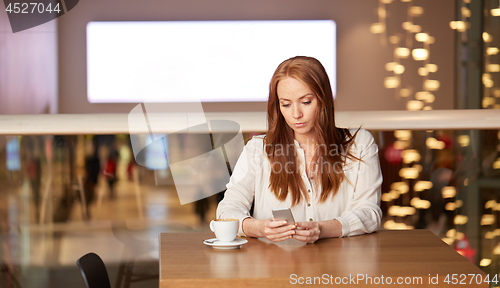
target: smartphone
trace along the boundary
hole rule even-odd
[[[294,218],[290,208],[278,208],[272,210],[274,220],[283,220],[287,221],[287,225],[291,225],[295,224]]]

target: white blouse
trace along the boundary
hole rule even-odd
[[[321,221],[337,219],[342,225],[342,237],[374,232],[380,227],[382,213],[380,206],[382,177],[378,155],[378,147],[375,143],[372,134],[361,128],[355,139],[355,145],[351,145],[351,153],[363,161],[348,159],[342,168],[348,181],[343,181],[335,197],[330,196],[325,202],[319,202],[321,191],[314,186],[306,175],[304,151],[296,140],[295,141],[301,174],[296,176],[301,176],[306,188],[310,194],[309,203],[303,199],[296,205],[291,207],[292,201],[290,194],[284,202],[277,199],[269,187],[270,181],[271,165],[264,149],[264,135],[256,136],[247,143],[235,167],[223,199],[219,204],[216,213],[218,218],[228,218],[239,219],[240,226],[238,235],[246,236],[242,230],[242,221],[246,218],[251,217],[249,211],[253,201],[255,201],[253,217],[257,219],[273,218],[272,210],[276,208],[291,208],[294,217],[295,221]],[[279,167],[275,166],[273,172],[279,172]],[[356,130],[351,130],[352,135]]]

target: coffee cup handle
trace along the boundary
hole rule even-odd
[[[212,232],[215,232],[214,229],[213,225],[214,221],[213,219],[210,223],[210,225],[209,225]]]

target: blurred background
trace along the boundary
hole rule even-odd
[[[196,21],[235,20],[334,20],[336,24],[336,111],[500,109],[500,4],[498,0],[314,0],[310,1],[288,0],[245,1],[214,0],[206,1],[190,0],[106,1],[88,0],[79,2],[71,11],[55,20],[21,32],[12,33],[7,12],[0,11],[0,115],[61,114],[129,113],[138,103],[90,103],[87,94],[87,59],[86,24],[91,21]],[[158,233],[209,231],[208,224],[214,217],[220,194],[184,205],[180,204],[170,167],[151,169],[135,163],[130,134],[75,133],[71,135],[51,135],[40,131],[29,136],[0,132],[0,287],[85,287],[74,261],[88,252],[94,252],[104,258],[113,287],[158,287]],[[500,204],[500,130],[397,130],[396,122],[393,129],[370,130],[377,142],[384,180],[382,189],[383,229],[428,229],[492,277],[500,272],[499,218]],[[147,147],[151,162],[163,153],[179,159],[199,153],[201,134],[174,133],[164,136],[164,147]],[[266,112],[266,101],[236,102],[202,102],[204,112]],[[244,141],[263,133],[265,129],[243,132]]]

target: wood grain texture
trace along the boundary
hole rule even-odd
[[[236,250],[217,250],[203,244],[203,240],[214,237],[212,233],[163,233],[159,235],[160,249],[160,287],[283,287],[294,286],[291,282],[291,274],[296,274],[295,280],[299,277],[321,277],[325,274],[334,277],[348,277],[360,274],[372,277],[372,284],[366,280],[359,280],[353,287],[382,287],[386,285],[375,285],[376,278],[389,277],[395,282],[400,277],[420,277],[422,282],[415,285],[387,285],[391,287],[454,287],[443,282],[446,275],[450,274],[481,274],[484,279],[486,274],[443,242],[428,230],[410,230],[408,231],[381,231],[366,235],[342,238],[322,239],[313,244],[306,245],[298,242],[275,244],[262,239],[248,238],[248,243]],[[461,287],[488,287],[487,283],[469,285],[470,276],[466,285],[457,285]],[[429,284],[429,275],[433,277],[438,276],[438,284]]]

